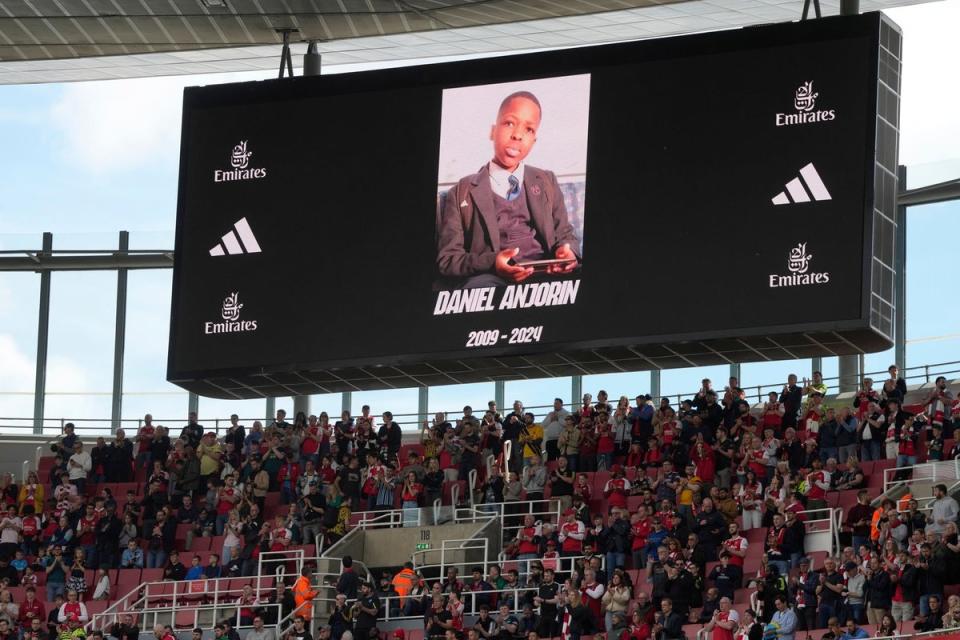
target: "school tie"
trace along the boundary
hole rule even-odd
[[[506,198],[508,201],[512,201],[519,197],[520,193],[520,186],[518,178],[513,175],[508,176],[508,181],[510,185],[510,189],[507,194]]]

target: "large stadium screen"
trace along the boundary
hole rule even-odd
[[[169,370],[169,379],[185,386],[215,378],[234,381],[203,392],[245,396],[259,374],[297,374],[306,381],[347,378],[332,371],[359,366],[374,388],[391,376],[421,382],[455,361],[476,373],[497,361],[500,374],[479,373],[474,378],[511,377],[510,356],[568,353],[630,347],[634,351],[697,340],[828,333],[859,349],[884,348],[890,338],[870,327],[872,228],[877,159],[878,59],[883,19],[875,14],[668,39],[391,70],[191,88],[185,91]],[[764,356],[762,347],[744,349],[740,360]]]

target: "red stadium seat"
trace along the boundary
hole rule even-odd
[[[124,596],[129,592],[141,584],[140,578],[142,573],[140,569],[130,569],[126,568],[117,570],[118,571],[116,583],[117,585],[118,596]]]
[[[442,488],[442,504],[447,505],[452,504],[452,488],[455,484],[459,486],[459,495],[462,500],[466,496],[466,482],[458,480],[454,482],[449,481],[445,481]]]
[[[757,545],[762,546],[767,534],[767,529],[763,527],[751,529],[741,533],[748,541],[752,545]]]
[[[224,542],[225,542],[226,536],[213,536],[215,537],[209,538],[210,542],[209,552],[212,554],[222,555]],[[221,564],[225,563],[225,559],[221,558]]]
[[[141,582],[160,582],[163,578],[163,568],[146,568],[142,570],[141,578]]]
[[[399,453],[401,468],[407,464],[409,453],[411,451],[416,451],[421,458],[424,454],[424,446],[421,444],[402,444]]]
[[[857,504],[857,496],[858,490],[854,489],[850,490],[838,492],[837,506],[845,511],[845,512]]]
[[[111,602],[104,600],[87,600],[85,603],[88,613],[91,618],[96,614],[103,613],[107,609]]]
[[[174,627],[178,629],[192,629],[196,626],[198,611],[195,609],[182,609],[178,608],[175,614],[174,623]]]
[[[173,597],[177,583],[173,582],[165,582],[157,584],[151,584],[148,588],[146,594],[148,602],[147,606],[161,607],[170,605],[173,601]]]
[[[592,482],[593,496],[598,499],[603,497],[603,491],[611,475],[609,471],[597,471],[592,474]]]

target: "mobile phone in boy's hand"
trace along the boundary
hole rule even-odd
[[[566,259],[559,259],[556,258],[552,259],[530,260],[516,262],[517,266],[528,268],[533,268],[535,272],[546,272],[555,266],[564,267],[576,262],[576,258]]]

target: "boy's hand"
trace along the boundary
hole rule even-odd
[[[569,243],[564,243],[556,249],[554,257],[561,260],[568,260],[567,264],[556,264],[548,266],[547,272],[552,274],[567,273],[571,272],[577,267],[577,259],[575,254],[570,248]]]
[[[512,264],[508,262],[519,253],[519,248],[514,247],[502,250],[497,254],[494,265],[495,271],[499,276],[511,282],[518,283],[526,279],[535,272],[531,266],[526,268],[518,265]]]

